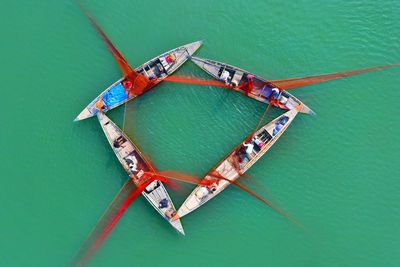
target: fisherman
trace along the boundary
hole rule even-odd
[[[165,198],[163,199],[159,202],[159,208],[164,208],[168,207],[168,199]]]
[[[136,172],[137,170],[137,164],[138,162],[135,156],[134,155],[130,155],[126,157],[125,156],[125,160],[128,165],[129,168],[132,173]]]
[[[277,124],[276,122],[275,128],[273,130],[273,136],[275,136],[283,127],[283,123],[282,125],[279,121]]]
[[[224,82],[225,84],[229,84],[228,80],[230,79],[230,74],[227,70],[223,70],[220,76],[220,80]]]
[[[113,147],[117,149],[121,148],[125,148],[125,146],[123,145],[126,141],[126,139],[122,136],[120,136],[120,137],[116,139],[113,143]]]
[[[241,163],[247,158],[246,153],[246,148],[242,146],[242,148],[241,146],[237,153],[238,158],[238,162]]]
[[[207,186],[208,191],[211,193],[215,192],[217,189],[218,182],[216,181],[213,182],[208,185]]]
[[[257,153],[258,153],[263,145],[264,145],[263,142],[260,141],[257,136],[254,136],[251,141],[255,144],[254,149]]]
[[[104,113],[102,112],[107,110],[107,107],[104,102],[102,98],[100,96],[100,98],[96,103],[96,108],[100,111],[98,112]]]
[[[255,135],[252,139],[253,142],[260,148],[265,144],[259,139],[257,135]]]
[[[195,196],[200,200],[204,198],[210,193],[208,189],[207,190],[207,186],[201,186],[197,191],[196,189]]]
[[[254,144],[251,142],[247,143],[243,143],[244,148],[245,146],[246,151],[246,155],[249,161],[250,159],[251,161],[251,154],[254,148]]]
[[[172,209],[168,209],[165,213],[166,217],[168,217],[170,220],[174,215],[175,217],[176,212],[171,208]]]
[[[124,88],[128,93],[129,91],[132,87],[133,85],[131,81],[127,80],[126,80],[122,82],[122,84]]]
[[[176,61],[176,57],[175,55],[171,53],[172,54],[167,55],[165,58],[166,62],[169,64],[171,64],[175,62]]]
[[[270,96],[270,99],[279,99],[281,93],[279,89],[275,87],[273,89],[272,87],[272,92]]]
[[[237,87],[240,89],[244,89],[246,96],[247,96],[253,91],[254,87],[254,80],[253,82],[254,75],[252,74],[247,74],[246,79],[246,81],[242,83],[242,84]]]

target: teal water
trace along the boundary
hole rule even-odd
[[[250,170],[246,185],[283,209],[304,225],[302,229],[236,188],[230,188],[213,201],[183,219],[186,237],[178,236],[141,197],[131,206],[101,250],[96,255],[89,266],[205,266],[400,266],[400,227],[400,189],[398,103],[399,96],[400,68],[395,68],[297,89],[292,92],[318,113],[315,117],[300,115],[267,155]],[[83,241],[127,177],[120,167],[95,118],[74,124],[72,119],[101,91],[121,76],[118,67],[85,17],[73,1],[3,1],[0,6],[2,110],[1,122],[0,237],[0,266],[68,266]],[[287,2],[258,0],[247,3],[240,1],[109,1],[102,3],[89,0],[84,3],[134,67],[160,53],[185,43],[203,39],[205,43],[197,55],[230,63],[271,79],[326,73],[400,62],[400,1],[309,1]],[[262,104],[221,88],[165,83],[126,106],[125,129],[160,170],[174,169],[203,176],[252,130],[265,108]],[[207,77],[189,61],[177,74]],[[185,186],[181,192],[170,192],[178,207],[192,188]],[[123,125],[124,107],[108,113],[119,125]],[[269,120],[281,113],[274,109],[269,115]]]

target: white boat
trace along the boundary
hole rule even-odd
[[[177,214],[173,219],[178,219],[193,211],[209,201],[224,190],[227,186],[231,184],[229,181],[235,181],[249,169],[256,161],[262,157],[279,138],[292,122],[301,108],[300,106],[297,110],[295,109],[288,111],[262,127],[258,131],[247,138],[223,159],[216,167],[211,170],[193,191],[178,210]]]
[[[171,50],[160,55],[148,61],[135,69],[135,71],[144,76],[152,82],[150,87],[146,88],[146,92],[151,89],[164,79],[170,75],[186,62],[189,57],[200,47],[202,43],[201,41],[190,43]],[[123,77],[106,89],[98,96],[76,117],[74,121],[82,120],[96,115],[101,108],[103,113],[115,108],[137,97],[137,94],[130,94],[126,84],[128,84],[126,77]],[[99,107],[98,103],[102,105]]]
[[[125,170],[135,183],[136,185],[140,185],[140,178],[146,173],[152,173],[157,172],[155,168],[140,151],[138,148],[120,128],[105,115],[100,112],[97,115],[99,122],[106,136],[108,141],[121,164]],[[168,221],[176,230],[184,235],[184,231],[180,220],[176,220],[172,221],[171,218],[176,214],[176,210],[172,201],[166,189],[161,181],[156,180],[149,184],[142,193],[142,194],[164,219]]]
[[[247,71],[234,66],[212,60],[195,57],[191,57],[192,62],[213,77],[224,82],[229,85],[232,85],[231,89],[242,93],[249,97],[264,103],[268,103],[273,96],[273,101],[271,104],[280,108],[289,110],[301,107],[300,112],[308,114],[314,114],[314,112],[297,98],[286,91],[282,90],[271,82],[264,79]],[[250,78],[252,83],[251,90],[247,90]]]

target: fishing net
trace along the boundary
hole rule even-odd
[[[84,266],[102,244],[114,228],[127,209],[149,184],[156,179],[168,184],[170,180],[182,181],[186,183],[206,185],[206,181],[202,180],[175,172],[164,172],[157,175],[151,174],[147,180],[143,182],[140,186],[136,187],[131,179],[127,180],[117,195],[106,210],[80,249],[75,259],[75,266]],[[156,84],[132,69],[124,57],[112,43],[90,14],[80,5],[96,30],[99,34],[117,62],[125,78],[122,84],[126,92],[129,96],[134,95],[139,96],[153,88]],[[393,64],[384,66],[322,75],[271,81],[274,85],[278,86],[281,90],[285,90],[341,78],[396,66],[400,66],[400,64]],[[177,75],[167,77],[164,82],[191,84],[196,86],[221,87],[233,89],[231,86],[216,80],[204,79],[190,75]],[[290,216],[243,185],[215,175],[216,179],[221,179],[226,180],[259,200],[287,218],[293,221]],[[128,119],[127,112],[129,104],[124,106],[123,123],[123,129],[126,130],[127,122],[133,123],[132,119]],[[270,108],[269,105],[261,117],[256,129],[264,119]],[[249,88],[251,91],[252,84]],[[246,91],[247,95],[250,92]]]
[[[111,231],[115,224],[118,219],[122,216],[121,212],[121,207],[125,206],[129,199],[134,195],[136,191],[136,187],[131,179],[128,179],[124,184],[116,196],[107,208],[83,244],[78,252],[74,261],[74,265],[79,266],[83,266],[87,263],[90,258],[105,239],[105,229],[111,229],[106,231]]]
[[[363,73],[372,72],[377,70],[389,68],[397,66],[400,66],[400,64],[394,64],[390,65],[387,65],[368,68],[343,72],[327,74],[297,78],[293,78],[280,80],[275,80],[271,81],[280,88],[284,90],[293,89],[295,88],[313,84],[320,83],[332,80],[338,79],[355,75]]]
[[[145,189],[149,184],[155,180],[160,180],[170,185],[170,182],[163,177],[152,173],[145,173],[140,185],[136,186],[131,179],[128,179],[108,207],[84,242],[76,256],[74,263],[77,266],[84,266],[101,246],[128,208],[133,202]]]

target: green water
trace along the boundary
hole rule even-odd
[[[318,113],[315,117],[300,115],[268,154],[250,170],[246,185],[276,204],[305,226],[305,231],[236,188],[229,188],[217,198],[183,219],[186,236],[179,236],[141,197],[132,205],[90,265],[97,266],[258,266],[400,266],[400,198],[399,167],[400,131],[398,115],[400,67],[299,89],[292,92]],[[2,109],[0,139],[1,178],[0,183],[0,266],[67,266],[98,219],[127,177],[111,151],[95,118],[73,124],[72,119],[103,89],[120,77],[119,69],[91,26],[73,1],[19,1],[1,0],[0,8]],[[400,62],[400,1],[247,1],[108,1],[104,3],[88,0],[85,4],[134,67],[158,54],[179,45],[201,39],[205,41],[198,55],[234,64],[271,79],[324,73]],[[225,89],[166,83],[128,104],[125,129],[160,170],[176,169],[202,176],[242,140],[257,123],[266,106]],[[178,74],[207,77],[189,61]],[[170,192],[178,207],[192,188],[185,185],[181,192]],[[124,107],[108,113],[122,127]],[[274,110],[269,115],[270,120],[281,112]]]

